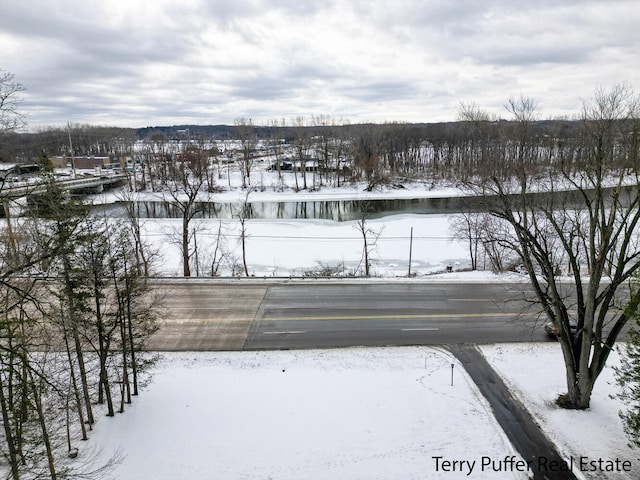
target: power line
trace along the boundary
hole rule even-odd
[[[351,237],[341,237],[319,236],[294,236],[286,235],[288,236],[266,235],[257,235],[249,234],[252,238],[275,239],[298,239],[329,240],[361,240],[363,236]],[[410,236],[387,236],[379,235],[377,240],[409,240]],[[422,236],[423,237],[414,236],[413,239],[438,240],[452,240],[448,237]]]
[[[362,240],[362,236],[353,236],[349,237],[343,236],[306,236],[284,235],[259,235],[248,233],[246,238],[282,240],[343,240],[358,241]],[[436,240],[440,241],[444,240],[448,241],[455,240],[449,237],[435,236],[413,236],[413,240]],[[409,240],[410,236],[385,236],[381,235],[376,238],[380,241],[391,240]],[[210,233],[198,232],[198,236],[207,237],[218,237],[218,233]],[[165,236],[165,233],[147,233],[146,236]],[[222,234],[221,237],[230,236],[237,236],[232,234]]]

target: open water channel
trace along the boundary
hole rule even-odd
[[[457,213],[465,211],[484,211],[501,202],[497,197],[489,196],[443,197],[365,200],[288,201],[277,202],[273,201],[253,202],[247,204],[246,218],[283,220],[290,219],[312,219],[342,221],[350,221],[362,218],[364,211],[371,218],[381,218],[386,216],[404,214],[436,214]],[[510,202],[514,206],[523,201],[530,205],[543,205],[547,208],[577,208],[584,207],[584,200],[577,191],[561,191],[552,193],[532,193],[525,196],[511,195]],[[243,207],[243,203],[201,202],[196,204],[197,210],[195,218],[229,219],[239,217]],[[162,201],[137,201],[136,204],[139,218],[179,218],[183,215],[175,204]],[[126,217],[126,206],[122,201],[117,203],[96,206],[96,211],[112,217]],[[637,186],[623,187],[622,204],[627,203],[634,197]]]
[[[445,197],[437,198],[370,200],[339,200],[317,201],[252,202],[248,204],[247,218],[260,219],[315,219],[339,221],[348,221],[361,218],[365,211],[369,218],[379,218],[391,215],[404,214],[437,214],[458,212],[471,206],[476,202],[470,197]],[[241,203],[202,202],[196,204],[197,210],[196,218],[228,219],[238,217],[243,207]],[[178,207],[171,203],[159,201],[140,201],[136,203],[138,214],[141,218],[180,218],[181,213]],[[112,217],[126,217],[126,207],[124,203],[118,202],[114,204],[95,206],[96,210]]]

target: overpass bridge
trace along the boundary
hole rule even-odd
[[[66,191],[86,193],[99,193],[107,189],[124,185],[127,181],[127,174],[114,174],[116,175],[90,176],[66,180],[60,180],[56,182],[62,189]],[[5,185],[0,192],[0,199],[16,199],[44,193],[46,189],[46,183],[39,183],[37,184],[11,186]]]

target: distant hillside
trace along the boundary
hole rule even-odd
[[[72,145],[75,155],[111,155],[115,151],[138,140],[151,139],[155,136],[160,136],[167,140],[217,140],[238,139],[250,131],[259,139],[283,139],[289,143],[313,137],[338,138],[347,139],[364,135],[376,135],[398,144],[418,144],[422,142],[443,143],[456,142],[462,137],[473,135],[471,125],[464,122],[448,122],[444,123],[402,123],[290,126],[275,127],[254,125],[241,130],[233,125],[193,125],[149,126],[137,129],[86,125],[78,125],[71,129],[53,128],[33,133],[6,133],[0,137],[0,162],[17,163],[32,163],[40,152],[49,155],[68,155]],[[548,120],[531,122],[529,135],[554,138],[560,135],[565,137],[573,135],[580,123],[569,120]],[[502,120],[489,123],[487,133],[499,136],[501,129],[517,127],[517,123]]]
[[[365,126],[387,132],[396,131],[410,132],[427,138],[432,137],[438,137],[448,134],[464,125],[466,122],[457,121],[453,122],[429,123],[394,123],[372,124],[353,124],[329,126],[286,126],[280,127],[255,125],[251,127],[256,136],[261,139],[278,138],[292,140],[299,136],[304,130],[309,135],[321,135],[325,132],[335,133],[339,131],[348,133]],[[175,125],[173,126],[151,126],[135,129],[135,134],[138,139],[145,139],[157,135],[161,135],[168,139],[196,139],[201,138],[222,140],[238,138],[238,128],[232,125]],[[532,123],[532,127],[539,133],[556,130],[560,127],[575,129],[577,122],[569,120],[540,120]],[[513,122],[501,120],[493,124],[509,124]]]

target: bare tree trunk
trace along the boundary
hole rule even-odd
[[[364,245],[364,252],[365,272],[365,276],[369,277],[370,273],[369,255],[367,242],[367,238],[366,231],[364,228],[364,221],[363,224],[363,228],[362,232]]]
[[[186,216],[183,216],[182,229],[182,246],[183,268],[183,276],[187,277],[191,276],[190,262],[189,239],[189,222]]]
[[[242,256],[243,266],[246,277],[249,277],[249,273],[247,264],[246,253],[246,229],[245,225],[246,219],[244,217],[240,219],[241,227],[241,238]]]
[[[371,270],[371,251],[376,245],[381,232],[381,231],[376,232],[368,227],[367,222],[369,217],[368,212],[369,206],[366,201],[362,206],[361,215],[360,219],[356,223],[355,227],[361,234],[363,238],[363,249],[364,271],[366,277],[370,276]]]
[[[63,308],[60,308],[60,318],[62,323],[62,327],[65,349],[67,353],[67,361],[69,365],[69,375],[71,378],[73,390],[73,395],[76,405],[76,409],[78,412],[78,419],[80,422],[80,428],[82,432],[82,440],[87,440],[87,428],[84,423],[84,414],[82,410],[82,402],[76,379],[76,373],[71,352],[71,348],[69,344],[69,334],[67,330],[66,320]]]
[[[128,367],[128,356],[127,339],[125,323],[126,319],[125,312],[122,312],[120,316],[120,331],[122,347],[122,377],[120,407],[119,413],[124,412],[124,407],[125,403],[130,404],[131,402],[131,395],[129,378]]]
[[[0,407],[2,411],[2,416],[5,440],[8,448],[9,458],[9,462],[11,470],[11,478],[14,480],[20,480],[20,476],[18,467],[19,463],[18,454],[14,442],[14,436],[10,426],[9,409],[7,400],[5,394],[3,382],[3,374],[0,372]]]
[[[76,357],[78,364],[84,401],[87,414],[87,422],[91,428],[94,423],[94,419],[89,391],[87,375],[81,342],[75,324],[72,331],[74,342]]]
[[[7,233],[7,237],[9,242],[9,246],[12,256],[16,256],[17,248],[16,241],[12,226],[10,206],[9,204],[10,200],[9,198],[3,198],[2,200],[5,216]]]
[[[136,352],[134,340],[131,311],[131,300],[128,294],[127,305],[127,317],[128,339],[130,347],[131,361],[131,366],[133,385],[133,395],[136,396],[138,395],[138,386],[137,369]],[[131,401],[129,398],[129,402]]]
[[[87,440],[87,433],[84,418],[81,399],[75,375],[75,370],[67,333],[63,333],[69,368],[69,374],[72,380],[72,385],[76,407],[77,412],[82,434],[82,440]]]
[[[297,169],[295,163],[292,165],[293,175],[294,173],[295,186],[295,190],[297,193],[300,189],[298,179]]]
[[[131,368],[133,384],[133,395],[138,396],[138,381],[137,374],[136,351],[134,340],[133,327],[133,320],[131,308],[132,298],[132,285],[126,270],[126,259],[125,261],[125,272],[126,278],[125,282],[126,296],[126,315],[124,319],[126,323],[126,336],[123,334],[123,345],[125,345],[128,340],[129,346],[129,350],[131,358]],[[131,393],[129,384],[127,381],[128,396],[127,403],[131,403]]]
[[[140,265],[142,265],[142,272],[145,276],[149,276],[149,261],[142,238],[140,218],[136,204],[132,197],[125,200],[126,209],[132,234],[135,244],[135,251],[137,262],[137,269],[140,270]]]
[[[248,189],[245,194],[244,199],[239,211],[235,216],[239,219],[240,225],[240,237],[242,252],[242,257],[243,265],[245,276],[250,276],[248,269],[246,255],[246,241],[247,237],[246,230],[246,223],[247,219],[251,217],[252,208],[249,202],[249,197],[252,192],[252,189]]]
[[[127,345],[128,339],[126,332],[126,323],[130,315],[130,311],[128,307],[130,294],[128,282],[128,271],[126,258],[123,258],[125,288],[123,292],[120,288],[114,270],[114,287],[118,305],[118,311],[117,315],[120,333],[122,361],[122,373],[120,395],[121,393],[120,404],[120,413],[124,412],[124,407],[125,403],[131,403],[131,398],[129,377],[128,370],[128,349]]]
[[[34,379],[32,374],[30,374],[30,380],[32,388],[34,404],[42,434],[42,438],[45,448],[49,473],[51,480],[57,480],[57,474],[55,465],[55,461],[53,453],[50,439],[46,423],[45,413],[42,406],[42,402],[40,394],[38,390],[37,384]]]
[[[64,294],[68,303],[69,312],[68,316],[70,323],[70,328],[73,339],[76,359],[77,359],[84,401],[87,414],[87,421],[91,429],[94,422],[94,418],[93,414],[86,370],[85,365],[82,345],[78,330],[79,321],[77,317],[75,292],[73,290],[72,282],[70,274],[71,269],[68,258],[63,258],[63,276],[65,284],[65,290]],[[64,334],[68,335],[67,329],[63,329]]]

